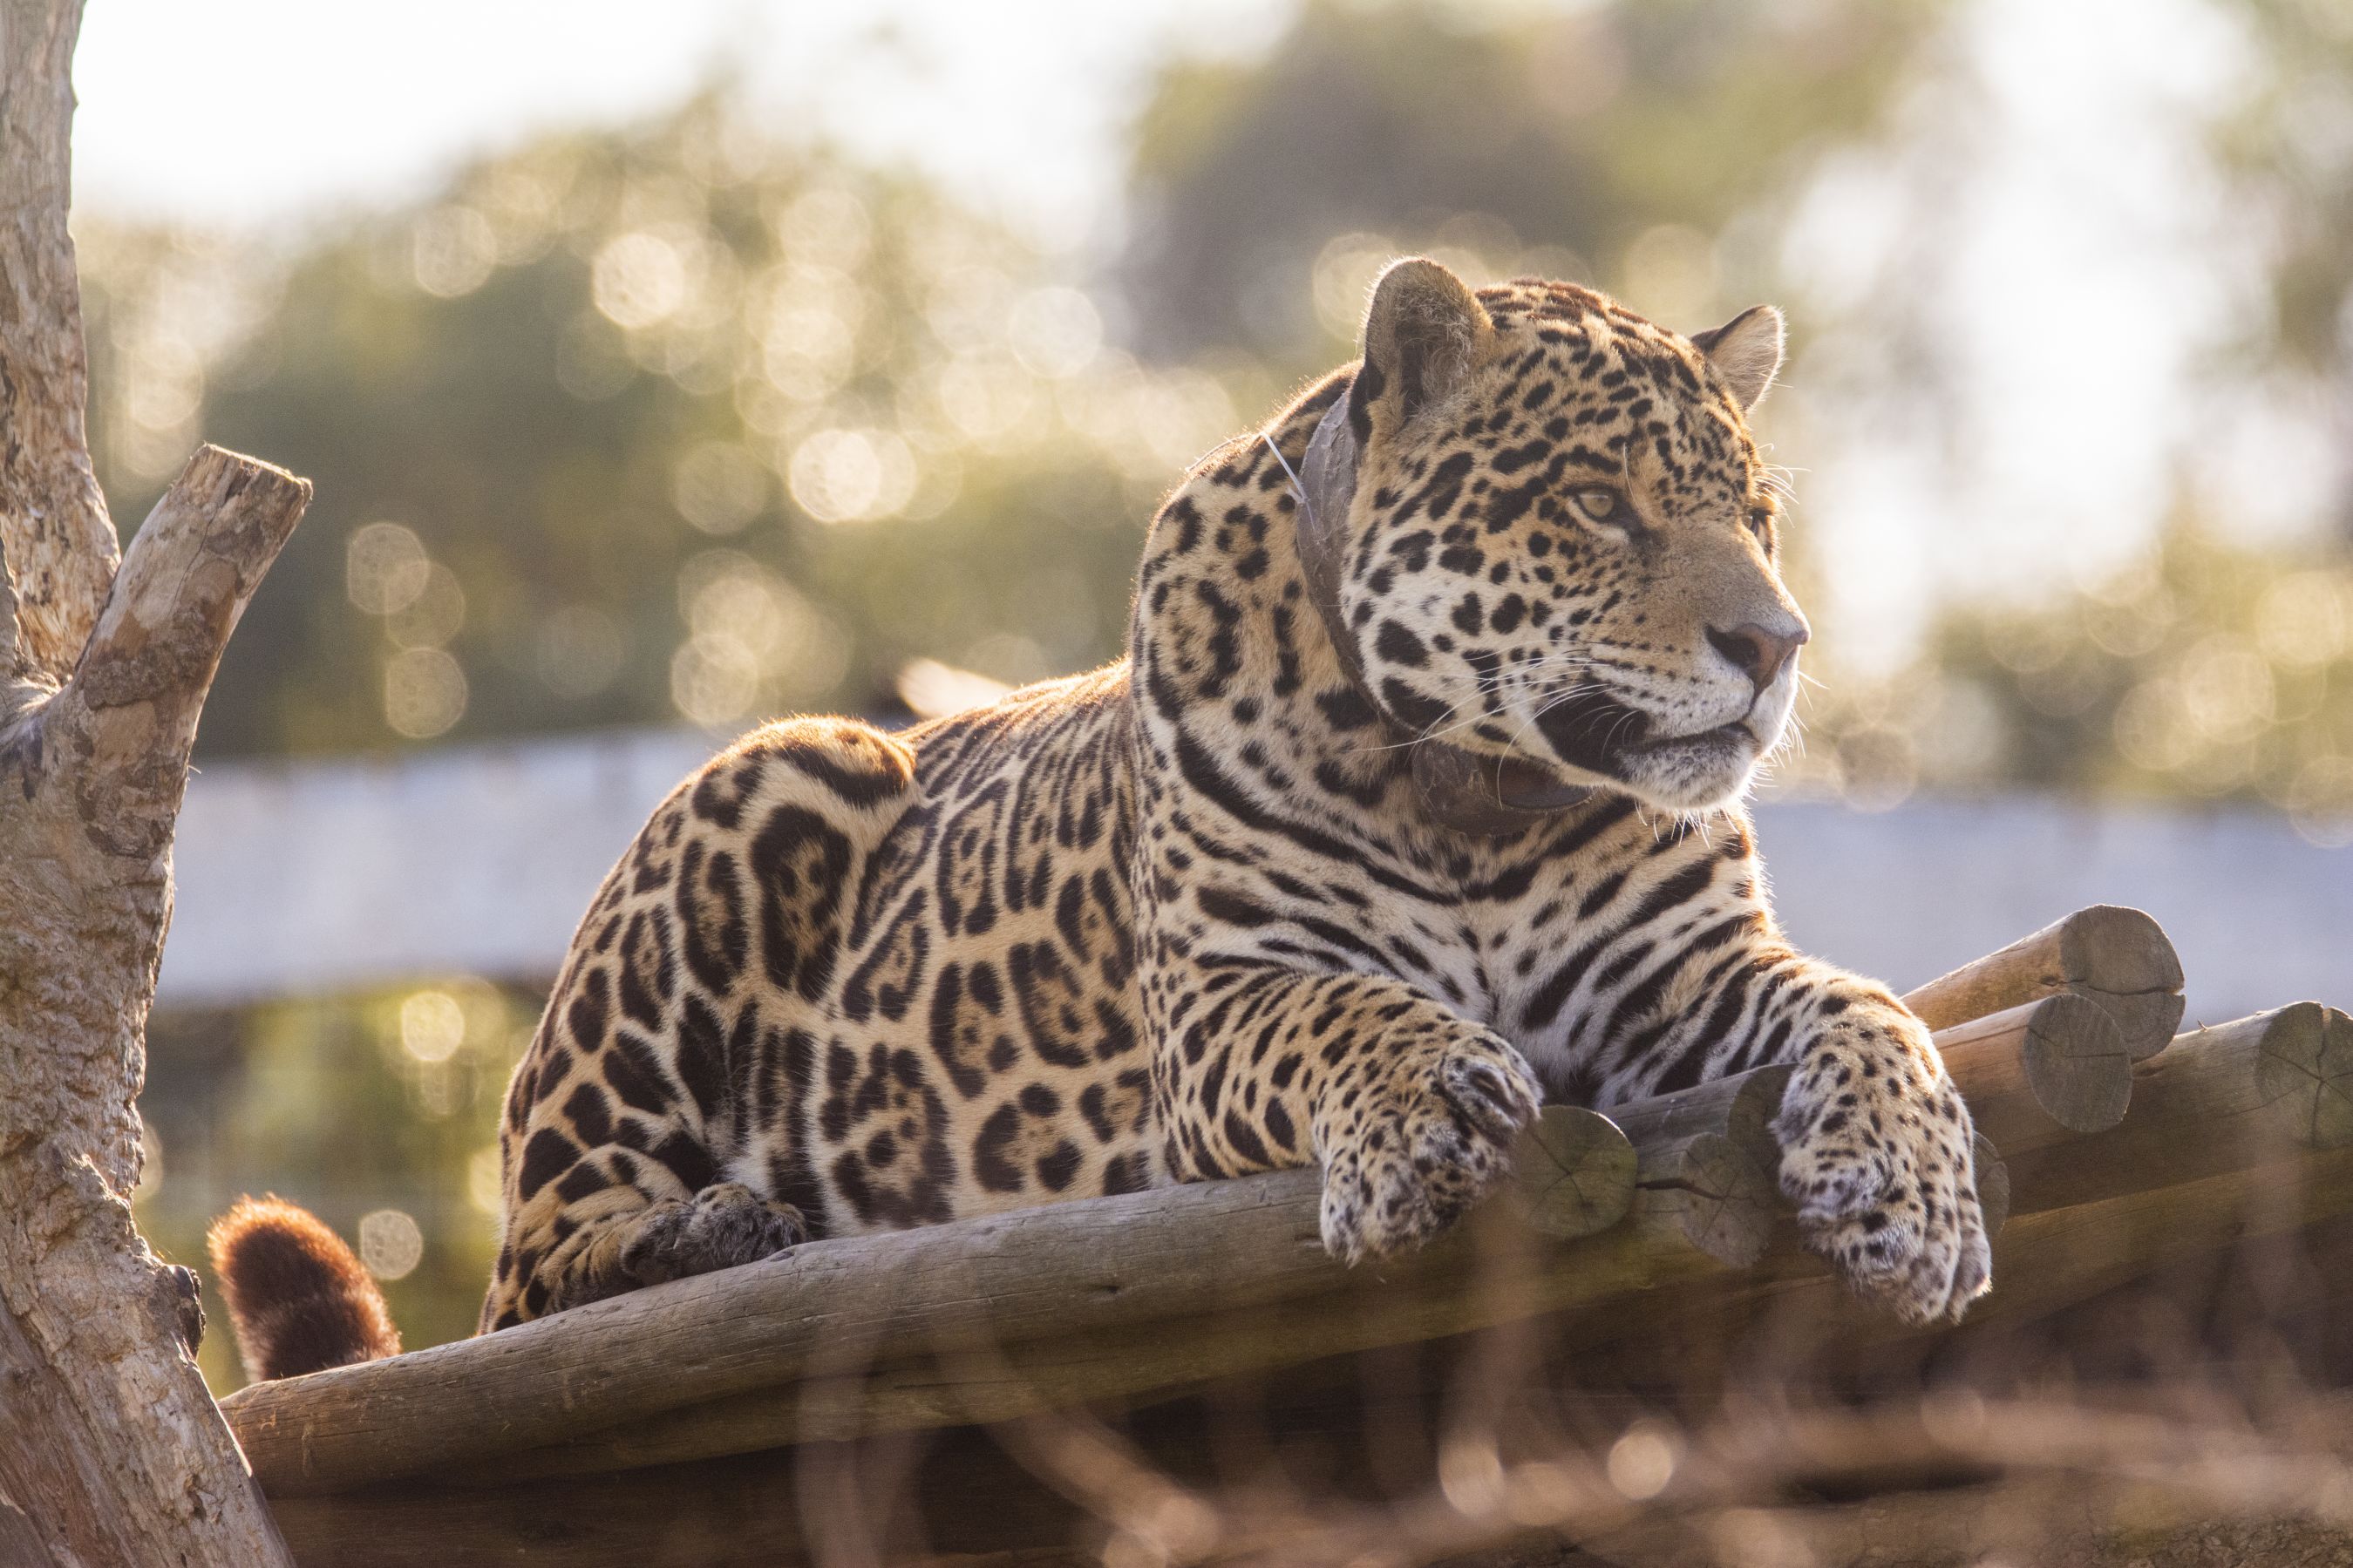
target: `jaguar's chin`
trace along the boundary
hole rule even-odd
[[[1573,772],[1630,794],[1651,805],[1674,810],[1704,810],[1726,805],[1744,794],[1767,745],[1746,718],[1699,731],[1660,735],[1653,717],[1613,698],[1596,694],[1548,710],[1535,721],[1558,763]]]
[[[1765,748],[1745,720],[1691,734],[1651,740],[1624,749],[1614,760],[1614,773],[1633,793],[1656,805],[1676,810],[1704,810],[1729,805],[1746,792]]]

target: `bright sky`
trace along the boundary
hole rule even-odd
[[[2245,240],[2221,230],[2180,110],[2229,90],[2239,58],[2213,0],[1968,0],[1942,91],[1908,105],[1893,147],[1825,168],[1788,242],[1798,360],[1788,397],[1802,409],[1803,447],[1775,454],[1796,468],[1805,515],[1836,562],[1828,610],[1862,662],[1901,656],[1925,622],[1924,601],[1948,588],[2097,573],[2126,555],[2154,529],[2170,460],[2187,445],[2226,451],[2250,479],[2236,490],[2293,521],[2332,477],[2311,425],[2257,409],[2233,441],[2184,443],[2190,419],[2229,419],[2202,402],[2201,363],[2242,319],[2250,294]],[[294,218],[418,192],[465,159],[552,124],[610,121],[660,109],[718,70],[740,71],[784,123],[811,124],[871,156],[917,163],[1049,240],[1082,247],[1116,223],[1122,128],[1171,47],[1249,53],[1286,24],[1296,0],[871,0],[825,6],[805,0],[415,0],[395,10],[302,0],[90,0],[78,65],[77,182],[82,203],[109,211],[244,224]],[[1965,374],[1953,403],[1927,426],[1885,395],[1884,346],[1809,336],[1842,301],[1892,290],[1915,293],[1920,323]],[[1936,462],[1940,447],[1971,455],[1959,484]]]
[[[831,6],[793,0],[412,0],[394,9],[304,0],[90,0],[77,60],[76,174],[80,202],[105,210],[245,223],[399,196],[426,186],[467,157],[553,125],[615,121],[665,107],[717,72],[740,72],[785,122],[814,123],[868,154],[918,162],[1053,237],[1081,239],[1114,197],[1124,119],[1172,41],[1231,52],[1262,45],[1290,16],[1292,0],[865,0]]]

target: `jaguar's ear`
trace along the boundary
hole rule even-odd
[[[1352,394],[1352,423],[1360,440],[1369,437],[1376,424],[1385,436],[1454,392],[1466,379],[1482,343],[1494,331],[1488,315],[1472,290],[1445,266],[1428,258],[1409,258],[1390,264],[1376,284],[1364,328],[1364,365]]]
[[[1769,304],[1751,307],[1719,327],[1694,334],[1690,340],[1714,365],[1744,411],[1757,407],[1771,385],[1783,362],[1786,332],[1782,314]]]

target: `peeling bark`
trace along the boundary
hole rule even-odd
[[[139,1173],[143,1034],[171,907],[170,851],[197,721],[227,636],[309,500],[310,485],[267,465],[208,447],[198,451],[122,556],[84,449],[85,358],[67,214],[71,55],[79,0],[0,0],[0,1557],[13,1564],[284,1564],[290,1561],[252,1478],[186,1350],[201,1328],[193,1274],[161,1263],[137,1234],[129,1201]]]
[[[69,67],[81,14],[80,0],[0,0],[0,535],[8,541],[16,581],[17,635],[10,640],[19,665],[55,682],[63,680],[86,639],[119,560],[119,547],[87,453],[84,425],[87,366],[73,247],[67,231],[72,94]]]

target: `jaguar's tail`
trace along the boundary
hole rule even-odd
[[[400,1338],[377,1284],[343,1240],[322,1221],[300,1206],[269,1197],[241,1199],[211,1227],[207,1239],[212,1268],[228,1304],[234,1332],[247,1373],[255,1381],[277,1379],[400,1353]]]

